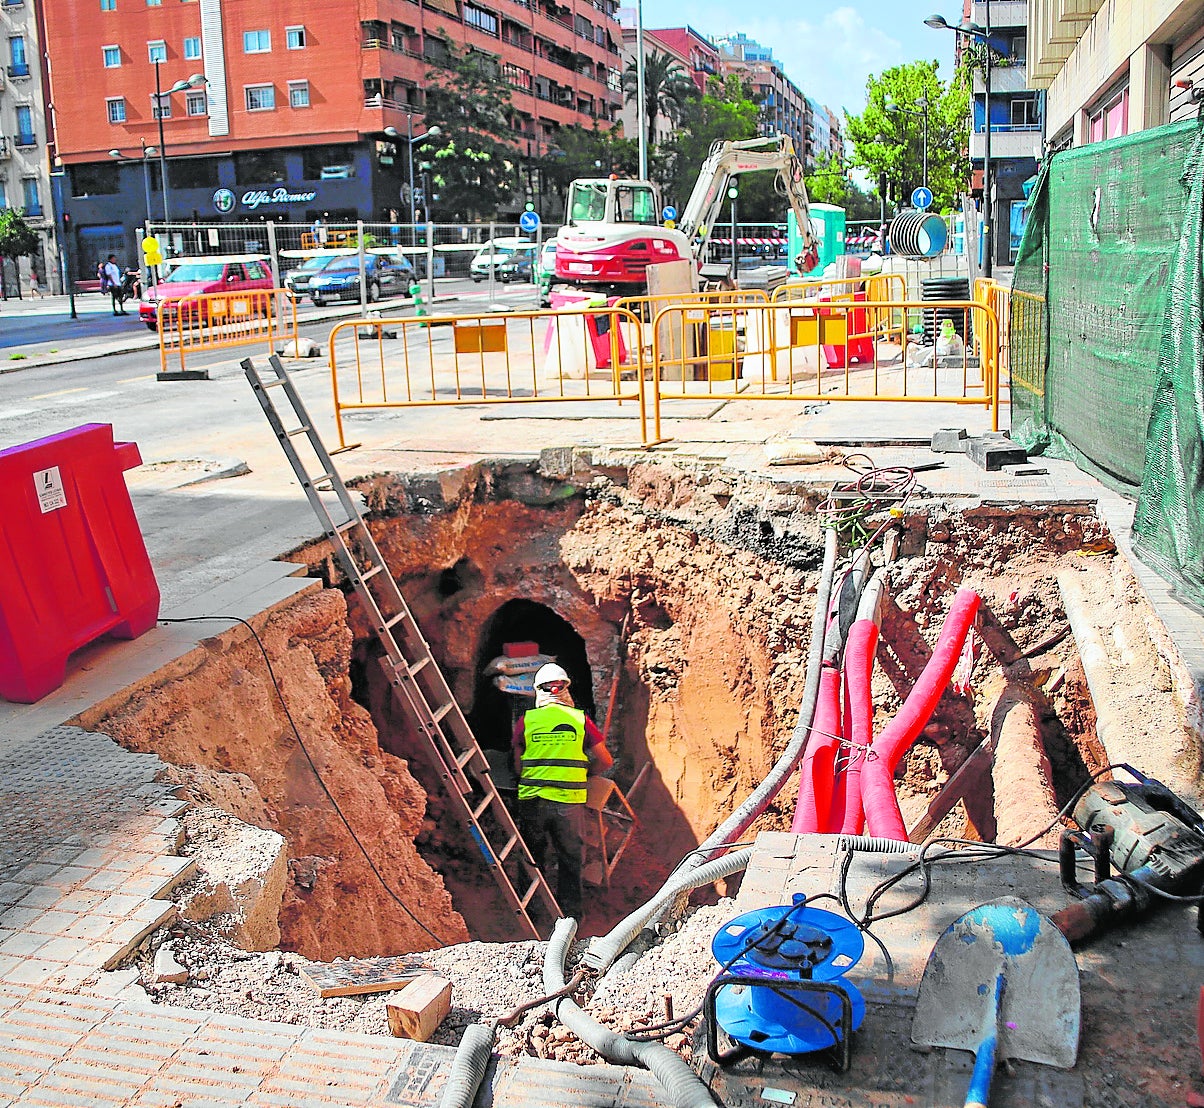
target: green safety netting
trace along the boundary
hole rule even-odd
[[[1138,552],[1204,604],[1204,414],[1204,376],[1201,365],[1201,253],[1204,212],[1204,145],[1200,123],[1192,120],[1060,153],[1047,160],[1032,191],[1028,224],[1020,246],[1013,283],[1011,332],[1012,436],[1031,450],[1069,458],[1110,486],[1138,499],[1135,527]]]

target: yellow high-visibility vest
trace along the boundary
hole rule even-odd
[[[587,796],[588,759],[585,753],[585,712],[556,703],[527,711],[524,716],[524,751],[522,755],[518,796],[520,800],[540,797],[565,803],[585,803]]]

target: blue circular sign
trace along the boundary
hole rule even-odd
[[[676,220],[677,216],[677,209],[673,206],[664,206],[662,213],[662,219],[667,220]]]
[[[933,195],[927,187],[922,186],[914,189],[911,195],[911,202],[914,208],[924,210],[931,206],[933,199]]]
[[[537,230],[540,224],[540,218],[537,212],[531,211],[525,211],[520,216],[519,221],[519,225],[522,230],[529,233]]]
[[[236,203],[236,199],[234,193],[230,190],[226,188],[220,188],[214,192],[212,199],[213,204],[218,213],[227,214],[233,210]]]

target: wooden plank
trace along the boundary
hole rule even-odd
[[[988,737],[983,739],[950,778],[930,804],[926,812],[909,832],[909,840],[914,843],[923,843],[941,821],[964,796],[969,786],[973,784],[984,767],[983,763],[989,760],[992,754],[992,740]]]
[[[450,1011],[451,997],[451,982],[443,978],[428,974],[411,981],[386,1008],[390,1031],[393,1036],[423,1042],[427,1041]]]
[[[322,997],[358,995],[398,990],[428,972],[430,967],[411,958],[397,957],[378,957],[373,958],[338,960],[332,963],[310,963],[300,968],[301,975],[317,989]]]

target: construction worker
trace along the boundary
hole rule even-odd
[[[596,725],[572,701],[569,676],[561,666],[553,663],[543,665],[535,674],[536,704],[515,723],[512,742],[518,778],[518,826],[538,867],[544,870],[549,840],[558,862],[556,897],[564,916],[580,920],[582,908],[582,865],[584,816],[588,773],[604,773],[614,762]]]

